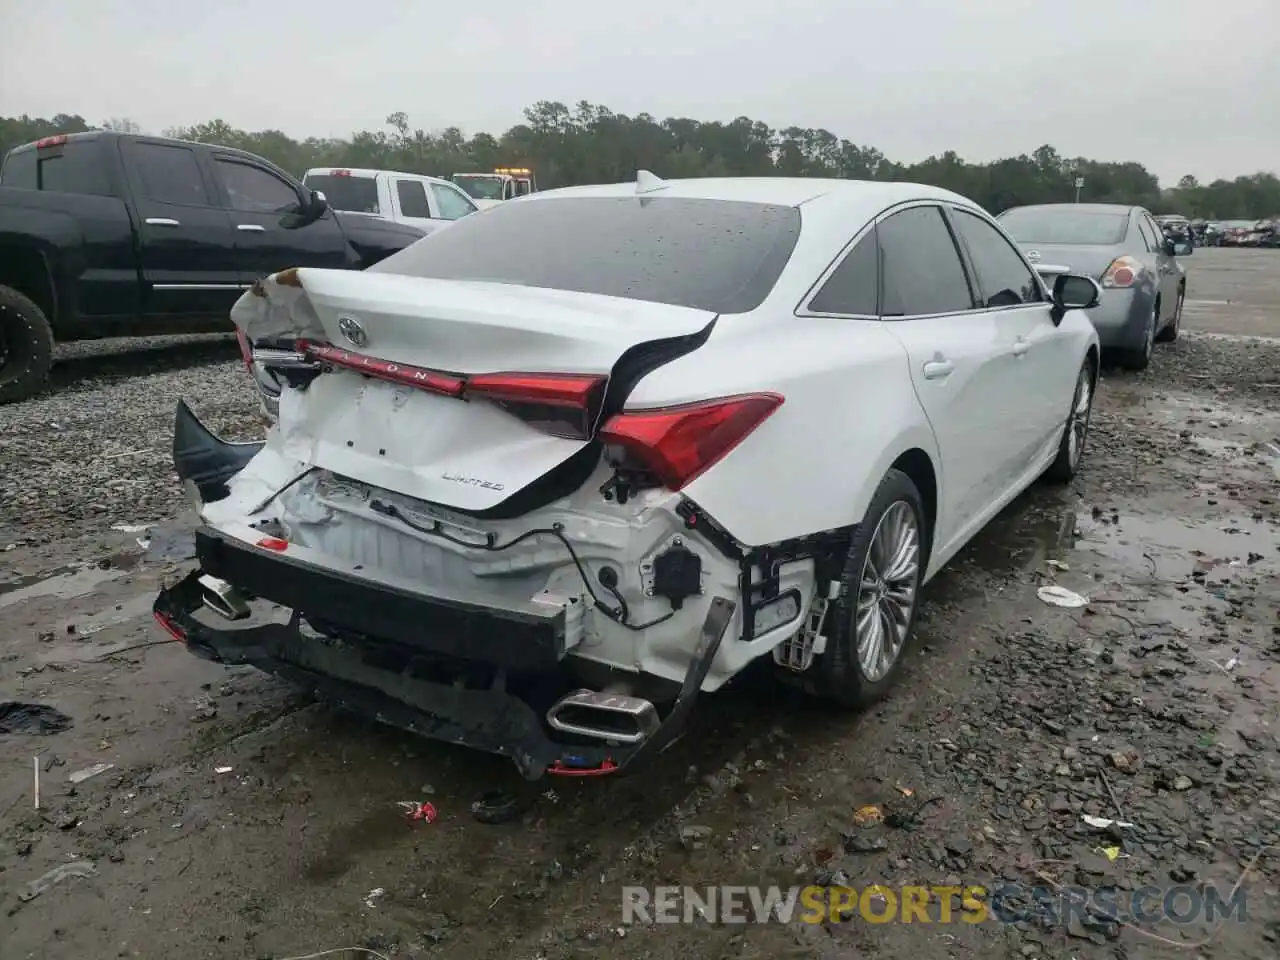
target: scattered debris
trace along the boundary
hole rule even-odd
[[[214,768],[214,773],[220,775],[228,773],[233,771],[233,766],[220,766]]]
[[[109,770],[116,766],[112,763],[101,762],[69,774],[68,779],[72,784],[78,784]]]
[[[375,901],[385,895],[385,889],[380,887],[372,890],[366,896],[364,899],[365,906],[371,909],[375,906]]]
[[[63,864],[50,870],[35,880],[30,882],[24,890],[18,894],[19,900],[25,903],[31,901],[62,881],[72,877],[88,877],[97,874],[95,862],[85,860]]]
[[[432,823],[437,819],[438,813],[436,807],[429,802],[407,801],[401,801],[397,804],[405,811],[406,818],[412,821],[423,821],[427,823]]]
[[[471,806],[472,815],[478,822],[494,825],[510,822],[519,817],[521,810],[518,800],[509,794],[492,790],[481,795]]]
[[[873,805],[866,805],[857,809],[852,817],[855,824],[864,825],[883,822],[883,813],[880,807]]]
[[[1063,571],[1069,571],[1070,567],[1066,562],[1054,559],[1048,559],[1046,562],[1049,567]]]
[[[33,758],[34,794],[34,809],[38,810],[40,807],[40,764],[38,755]]]
[[[52,735],[66,730],[72,726],[71,718],[55,708],[43,705],[13,701],[0,701],[0,734]]]
[[[1097,830],[1107,830],[1114,827],[1119,828],[1131,828],[1136,825],[1132,823],[1085,814],[1081,817],[1085,824]]]
[[[691,850],[702,849],[712,834],[712,828],[703,825],[689,824],[681,827],[679,833],[681,844]]]
[[[1037,592],[1038,598],[1047,604],[1067,608],[1080,608],[1088,605],[1088,599],[1080,594],[1057,585],[1046,585],[1039,588]]]

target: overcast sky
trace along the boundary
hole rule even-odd
[[[614,0],[465,0],[0,0],[0,115],[78,113],[91,122],[129,116],[149,132],[217,118],[247,129],[278,128],[298,138],[379,127],[390,112],[404,110],[415,128],[501,132],[521,119],[522,108],[536,100],[591,101],[621,112],[727,120],[742,114],[772,124],[822,127],[904,162],[953,149],[968,159],[986,161],[1051,143],[1065,155],[1142,162],[1168,184],[1187,172],[1205,180],[1280,168],[1280,0]]]

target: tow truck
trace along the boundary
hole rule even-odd
[[[523,167],[502,167],[488,173],[480,172],[454,173],[450,179],[473,199],[478,207],[488,207],[509,199],[530,194],[537,191],[536,180],[531,170]]]

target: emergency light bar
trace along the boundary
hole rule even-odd
[[[526,176],[532,174],[528,168],[495,168],[494,174],[516,176]]]

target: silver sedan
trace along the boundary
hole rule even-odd
[[[1174,257],[1190,254],[1192,248],[1167,239],[1148,211],[1138,206],[1107,204],[1049,204],[1011,208],[997,218],[1051,284],[1054,274],[1070,272],[1096,277],[1104,290],[1101,303],[1089,313],[1104,348],[1115,355],[1126,369],[1140,370],[1148,367],[1155,342],[1176,340],[1186,291],[1186,272]]]

